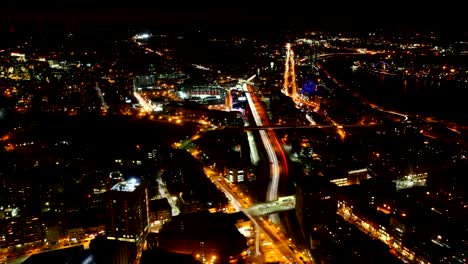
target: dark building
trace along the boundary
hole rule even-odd
[[[173,218],[172,221],[165,224],[158,234],[154,234],[148,237],[148,246],[152,246],[156,245],[158,249],[180,254],[188,254],[194,256],[196,260],[203,262],[209,261],[213,263],[226,263],[231,259],[237,259],[247,247],[247,240],[237,229],[235,225],[237,220],[230,215],[219,213],[200,212],[200,213],[183,214]]]
[[[141,259],[140,264],[166,263],[189,264],[200,264],[203,263],[197,260],[192,256],[187,254],[178,254],[167,251],[161,250],[156,248],[144,251]]]
[[[336,219],[337,203],[336,194],[335,194],[337,187],[335,184],[331,183],[324,177],[312,176],[299,179],[296,191],[296,214],[302,231],[305,238],[310,241],[310,245],[312,249],[316,248],[319,244],[325,226],[334,223]]]
[[[279,91],[273,91],[270,95],[270,104],[268,110],[273,118],[273,123],[279,124],[302,125],[306,124],[309,121],[303,121],[306,120],[304,115],[301,111],[297,109],[295,104],[293,100]]]
[[[132,179],[118,183],[112,189],[106,193],[107,197],[106,202],[107,200],[108,217],[106,225],[106,236],[108,240],[113,240],[125,242],[135,245],[135,249],[132,245],[128,253],[130,259],[137,256],[137,254],[141,253],[142,246],[149,228],[149,219],[148,198],[147,189],[145,184],[136,179]],[[137,250],[134,253],[133,249]]]
[[[149,218],[151,223],[154,223],[158,221],[162,223],[163,223],[171,219],[172,213],[172,209],[167,199],[163,198],[164,199],[150,200],[149,203]]]
[[[395,192],[395,183],[387,180],[377,179],[364,180],[361,185],[341,187],[338,197],[338,213],[345,220],[355,225],[366,235],[375,240],[379,240],[390,246],[392,251],[407,260],[410,259],[415,262],[428,263],[462,263],[465,256],[466,246],[463,239],[466,235],[464,228],[466,221],[463,221],[463,217],[446,217],[446,210],[442,209],[440,201],[435,201],[427,190],[422,188],[409,190],[403,189]]]
[[[323,252],[322,257],[323,261],[322,263],[364,263],[395,264],[403,264],[404,262],[391,252],[390,247],[381,241],[372,237],[370,237],[358,228],[342,219],[338,218],[336,224],[327,230],[331,233],[331,239],[322,244]]]
[[[72,264],[77,263],[75,264],[82,263],[96,263],[93,256],[90,251],[85,250],[83,246],[79,246],[71,247],[68,248],[50,251],[32,255],[23,262],[21,263],[28,264],[40,264],[44,263],[55,264],[59,264],[68,263]]]
[[[105,237],[97,237],[90,242],[90,251],[94,257],[95,263],[123,264],[133,263],[137,257],[135,254],[137,250],[135,243],[124,241],[114,240],[110,240]]]

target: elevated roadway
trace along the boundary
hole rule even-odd
[[[296,199],[294,195],[290,196],[279,197],[277,201],[272,201],[264,203],[260,203],[253,205],[250,207],[246,209],[249,214],[255,216],[266,215],[278,212],[290,210],[295,209]]]

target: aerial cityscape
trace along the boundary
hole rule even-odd
[[[323,14],[309,20],[310,7],[282,17],[295,22],[281,23],[281,7],[267,7],[269,14],[257,12],[265,3],[234,5],[184,1],[161,4],[160,9],[143,6],[151,1],[139,0],[126,11],[126,6],[98,4],[86,14],[84,4],[65,9],[48,0],[47,8],[31,0],[23,7],[7,4],[0,14],[0,264],[21,263],[218,263],[287,263],[310,264],[374,263],[393,264],[468,263],[468,204],[464,179],[468,174],[468,32],[455,16],[451,21],[440,15],[440,23],[425,23],[434,11],[427,10],[418,20],[403,14],[399,23],[387,16],[393,7],[378,16],[367,16],[357,7],[346,6],[356,12],[349,16],[343,7],[335,14]],[[313,7],[330,8],[324,3]]]

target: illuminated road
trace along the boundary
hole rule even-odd
[[[138,92],[134,91],[134,95],[137,100],[138,100],[139,104],[142,108],[142,110],[148,113],[152,113],[154,111],[154,107],[152,105],[149,100],[143,98]]]
[[[101,106],[104,111],[107,111],[109,107],[105,101],[104,96],[103,98],[103,94],[98,84],[98,82],[95,83],[95,88],[99,98],[101,102]]]
[[[261,203],[253,205],[247,209],[250,215],[257,216],[270,214],[275,212],[284,211],[295,209],[295,196],[287,196],[285,197],[279,197],[279,199],[275,201],[263,203]]]
[[[311,129],[318,128],[316,129],[334,128],[341,129],[347,127],[356,127],[375,126],[381,124],[379,123],[357,124],[345,124],[341,125],[334,123],[336,124],[324,125],[276,125],[254,126],[246,126],[242,128],[245,130],[267,130],[274,129],[272,130],[287,129]]]
[[[176,201],[172,198],[167,190],[166,185],[159,176],[157,180],[158,184],[158,189],[162,197],[166,198],[169,203],[171,207],[171,214],[172,216],[176,216],[180,214],[180,210],[176,204]]]
[[[301,253],[291,242],[289,238],[284,234],[282,229],[271,220],[259,215],[252,214],[252,209],[247,209],[250,205],[242,195],[232,188],[226,180],[215,172],[208,168],[205,168],[205,173],[219,189],[223,191],[236,209],[236,210],[241,211],[248,217],[260,233],[264,234],[265,238],[273,244],[279,256],[281,263],[304,263],[300,258],[304,259],[308,263],[314,263],[306,255]],[[295,201],[294,196],[290,196],[288,197],[282,197],[278,203],[285,206]],[[259,252],[259,245],[257,241],[257,252]]]
[[[267,201],[272,202],[278,200],[278,191],[281,167],[283,170],[284,175],[288,175],[288,166],[285,154],[273,130],[271,129],[259,131],[263,145],[265,147],[270,164],[270,180],[267,192]],[[270,214],[268,221],[260,216],[251,215],[249,211],[243,208],[240,208],[272,242],[283,257],[283,261],[294,263],[302,263],[301,257],[308,260],[305,256],[299,255],[293,251],[293,247],[289,239],[285,237],[282,233],[277,230],[279,226],[275,227],[274,225],[279,225],[280,223],[279,215],[276,213]],[[250,84],[244,83],[243,87],[252,115],[257,126],[269,126],[268,119],[261,103],[255,95]],[[308,263],[313,263],[313,261],[309,259]],[[247,80],[251,81],[252,77]]]
[[[267,196],[267,201],[272,201],[277,200],[278,196],[278,189],[280,173],[278,159],[273,146],[270,140],[270,137],[277,139],[273,132],[267,131],[261,130],[259,131],[261,138],[262,142],[267,152],[267,154],[270,164],[270,182],[268,187]],[[256,97],[252,92],[251,86],[244,82],[243,88],[253,117],[257,126],[268,125],[268,120],[262,108],[261,110],[261,105]],[[271,216],[274,222],[279,224],[279,216],[275,214]]]

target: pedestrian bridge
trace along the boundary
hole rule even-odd
[[[290,195],[292,196],[287,196],[279,197],[278,200],[263,203],[259,203],[251,206],[247,210],[250,215],[265,215],[274,213],[284,211],[295,209],[296,199],[295,195]]]

